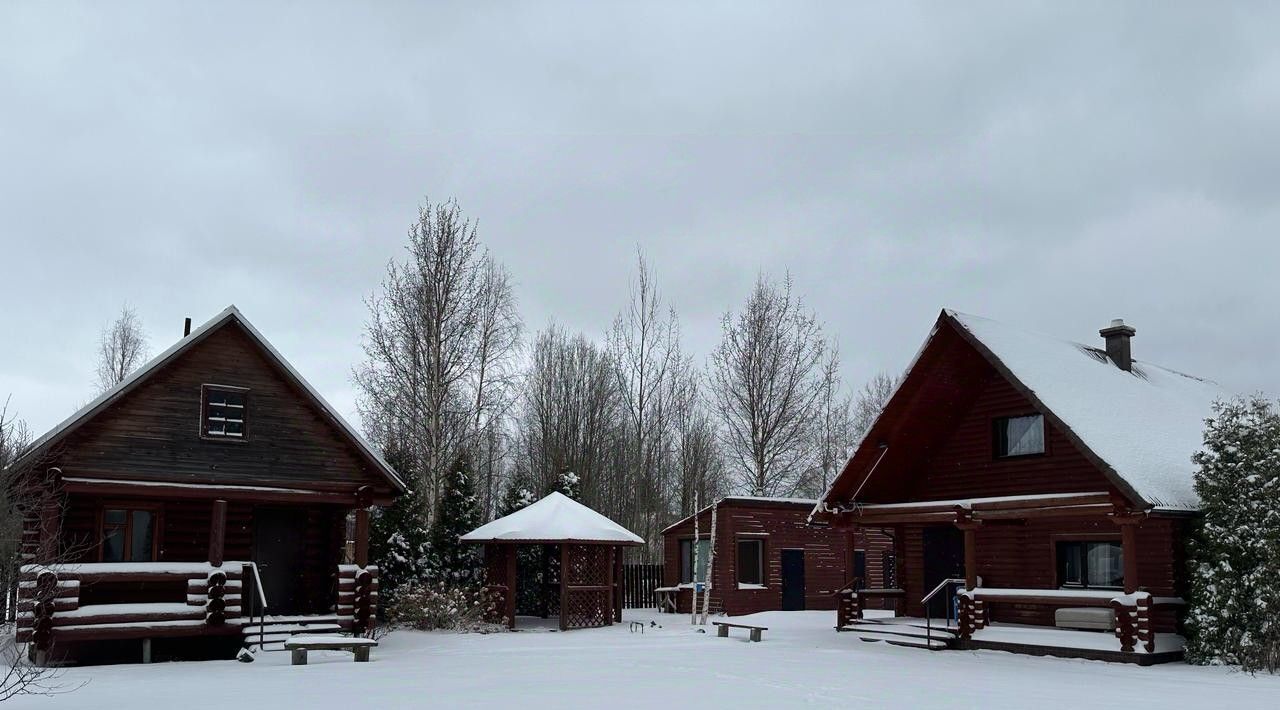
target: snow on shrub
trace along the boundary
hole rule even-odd
[[[423,585],[413,585],[401,590],[395,601],[387,610],[388,622],[395,627],[429,631],[434,630],[487,633],[506,630],[505,626],[498,622],[501,613],[499,607],[500,598],[492,592],[478,587],[449,586],[442,583]]]

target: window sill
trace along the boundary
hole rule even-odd
[[[761,584],[737,583],[737,588],[740,590],[767,590],[768,586]]]

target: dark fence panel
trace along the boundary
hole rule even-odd
[[[652,608],[655,603],[653,590],[662,585],[663,564],[648,564],[631,563],[623,565],[623,608]]]

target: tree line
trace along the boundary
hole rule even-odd
[[[352,370],[366,434],[409,475],[414,493],[394,516],[412,529],[428,530],[451,477],[461,465],[469,470],[482,519],[495,518],[505,500],[541,495],[560,486],[564,473],[575,474],[580,500],[638,533],[650,543],[643,556],[660,559],[660,530],[728,492],[765,496],[820,496],[893,390],[893,379],[879,374],[855,393],[842,382],[838,347],[817,316],[798,295],[790,275],[759,275],[741,307],[723,314],[719,343],[702,365],[684,348],[678,312],[663,296],[652,264],[638,251],[635,271],[612,324],[601,334],[570,332],[553,322],[530,334],[521,316],[508,269],[482,243],[476,225],[454,201],[423,205],[409,230],[404,257],[390,261],[382,282],[366,301],[369,313],[363,339],[364,360]]]

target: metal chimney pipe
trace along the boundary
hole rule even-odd
[[[184,318],[184,331],[183,336],[184,338],[190,335],[192,322],[190,317]]]

